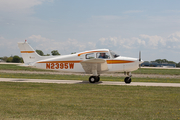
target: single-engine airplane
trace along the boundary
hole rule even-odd
[[[139,58],[124,57],[116,54],[112,51],[108,49],[99,49],[88,51],[86,51],[74,54],[67,55],[49,56],[42,56],[38,55],[34,49],[28,44],[26,39],[24,43],[18,43],[18,46],[20,50],[22,57],[24,61],[25,65],[43,69],[54,70],[67,72],[84,73],[93,75],[89,77],[89,82],[92,83],[99,82],[100,78],[100,74],[104,73],[105,72],[123,72],[128,76],[124,80],[125,83],[131,83],[131,76],[132,78],[131,72],[138,69],[140,64],[143,62],[139,54]]]

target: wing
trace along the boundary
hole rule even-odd
[[[107,71],[108,69],[107,63],[106,60],[102,59],[91,59],[87,60],[80,62],[83,68],[87,74],[99,75],[103,72]]]

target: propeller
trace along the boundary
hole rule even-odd
[[[141,51],[139,51],[139,68],[141,68]]]
[[[141,60],[141,51],[139,51],[139,63]]]

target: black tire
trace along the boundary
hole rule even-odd
[[[97,77],[95,76],[90,76],[89,79],[90,84],[91,83],[95,83],[97,81]]]
[[[100,77],[98,76],[96,76],[96,82],[99,82],[100,81]]]
[[[126,77],[124,80],[124,81],[126,84],[130,84],[131,82],[131,78],[130,77]]]

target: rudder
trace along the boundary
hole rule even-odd
[[[24,43],[18,43],[18,46],[20,50],[21,54],[25,64],[31,65],[30,64],[41,59],[41,55],[40,57],[33,48],[25,41]]]

